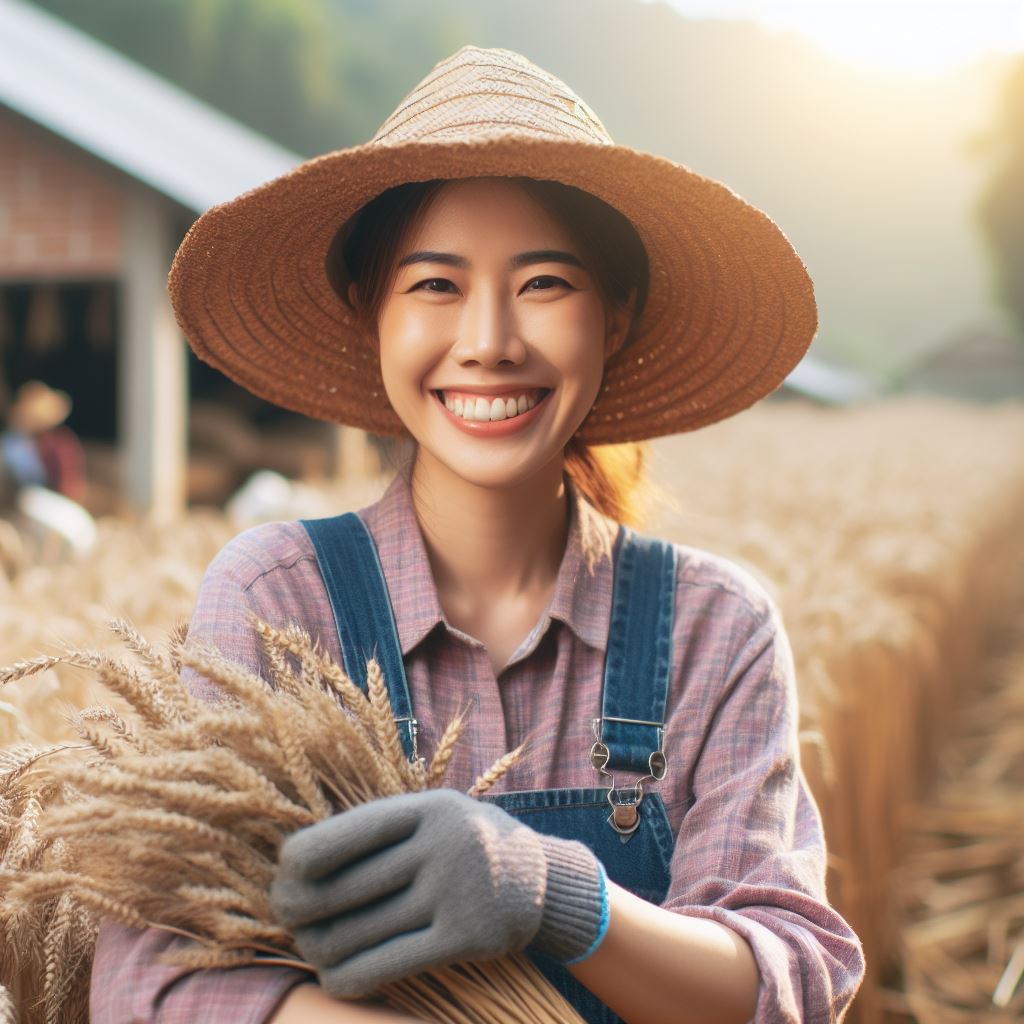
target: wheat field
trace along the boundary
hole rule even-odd
[[[992,638],[1019,609],[1014,587],[1024,563],[1024,403],[979,407],[948,400],[910,398],[826,411],[800,402],[763,403],[719,425],[654,442],[652,472],[670,495],[652,506],[641,529],[728,556],[755,574],[777,599],[793,646],[801,708],[801,750],[805,773],[821,808],[829,850],[829,895],[864,941],[869,973],[847,1021],[882,1022],[890,1012],[939,1022],[941,995],[913,996],[931,975],[910,958],[906,935],[921,923],[921,906],[898,898],[925,803],[934,796],[942,754],[975,694]],[[196,511],[169,529],[101,518],[98,548],[85,561],[54,566],[29,565],[16,537],[0,536],[0,553],[7,572],[0,575],[0,664],[52,653],[61,643],[102,648],[116,644],[105,624],[124,616],[147,636],[160,636],[188,612],[204,568],[235,529],[217,513]],[[67,708],[118,700],[74,666],[59,665],[9,684],[0,695],[0,745],[71,738]],[[978,956],[988,966],[979,990],[1006,973],[1021,919],[1009,919]],[[388,482],[381,478],[331,493],[335,511],[361,507],[376,497]],[[1013,997],[985,1020],[1018,1019],[1023,997]],[[1011,752],[1024,753],[1020,728],[1008,740]],[[1011,876],[1018,902],[1024,889],[1019,870]]]
[[[977,682],[991,636],[1014,611],[1013,594],[1024,560],[1024,404],[979,407],[950,400],[908,398],[827,412],[800,403],[760,407],[702,431],[665,440],[657,449],[659,478],[671,482],[676,507],[660,507],[651,524],[666,536],[727,554],[756,574],[777,597],[793,645],[801,710],[802,757],[808,780],[821,808],[829,851],[829,895],[864,941],[868,975],[847,1020],[875,1024],[895,1004],[890,989],[904,987],[901,934],[908,920],[900,904],[898,868],[907,853],[913,809],[930,793],[942,750],[956,727],[961,697]],[[1024,994],[1000,1019],[1018,1019]],[[1024,756],[1024,744],[1018,732],[1016,750]]]

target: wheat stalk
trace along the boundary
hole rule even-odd
[[[274,920],[267,895],[281,843],[295,830],[378,797],[441,786],[465,724],[466,709],[447,725],[429,765],[406,760],[379,663],[368,661],[366,694],[295,624],[280,630],[254,617],[253,626],[267,656],[270,680],[248,672],[210,648],[187,646],[187,627],[178,624],[159,651],[124,618],[109,625],[136,660],[132,665],[94,651],[73,649],[0,669],[0,682],[26,678],[64,662],[90,671],[128,702],[130,718],[102,704],[71,713],[68,720],[85,743],[36,748],[26,742],[0,753],[0,1022],[17,1017],[25,1024],[86,1024],[92,955],[101,916],[138,928],[158,928],[191,939],[191,945],[164,953],[162,961],[209,969],[268,962],[316,973],[297,953],[290,933]],[[443,968],[379,989],[390,1005],[439,1024],[582,1024],[574,1010],[523,955]],[[520,759],[522,745],[480,775],[468,793],[483,794]],[[199,673],[222,692],[219,700],[201,701],[191,695],[182,670]]]
[[[471,796],[479,796],[489,789],[511,768],[519,762],[526,745],[525,743],[501,757],[489,768],[482,773],[467,792]]]

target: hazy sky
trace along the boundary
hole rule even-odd
[[[1024,52],[1024,0],[819,0],[664,0],[684,14],[696,17],[747,18],[777,30],[799,30],[811,36],[833,55],[861,64],[889,72],[916,74],[939,72],[963,65],[991,50]]]

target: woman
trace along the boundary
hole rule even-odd
[[[442,791],[386,798],[303,829],[285,844],[270,899],[320,979],[276,966],[195,972],[154,963],[178,939],[107,925],[101,933],[93,974],[93,1020],[394,1021],[409,1019],[364,1000],[379,983],[433,966],[525,949],[589,1022],[835,1021],[843,1016],[864,975],[860,941],[825,898],[822,821],[800,770],[792,657],[776,606],[750,575],[718,555],[641,536],[628,527],[643,454],[639,448],[592,449],[695,428],[732,414],[774,390],[803,354],[817,327],[813,293],[804,268],[775,224],[723,187],[666,160],[612,144],[598,118],[562,83],[512,51],[466,47],[434,68],[367,145],[327,155],[199,219],[180,250],[170,280],[176,314],[197,353],[261,396],[315,416],[413,440],[414,450],[381,500],[353,516],[261,525],[238,536],[217,555],[204,579],[189,632],[256,671],[263,666],[245,615],[301,623],[354,674],[367,645],[378,644],[409,755],[430,754],[444,724],[469,701],[474,711]],[[529,735],[529,754],[486,800],[463,796],[476,774]],[[217,692],[196,679],[194,691],[214,699]]]

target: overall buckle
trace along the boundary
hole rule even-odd
[[[606,820],[615,831],[625,837],[632,835],[640,825],[639,807],[644,795],[643,782],[648,780],[661,781],[667,773],[667,759],[663,749],[664,741],[664,723],[650,722],[606,716],[610,720],[656,726],[658,731],[658,748],[650,753],[648,760],[649,774],[637,779],[629,791],[616,789],[613,774],[606,769],[610,758],[610,750],[601,738],[600,724],[604,719],[599,717],[592,720],[592,726],[596,739],[591,749],[590,758],[592,764],[600,774],[609,777],[607,796],[612,812]]]

